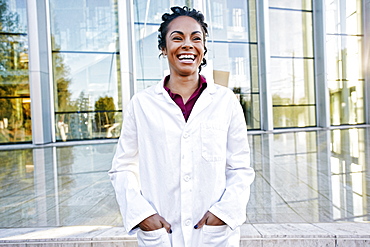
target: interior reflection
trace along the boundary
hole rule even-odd
[[[251,188],[251,195],[247,210],[247,223],[308,223],[346,221],[369,221],[370,185],[369,167],[370,163],[370,128],[343,129],[267,134],[250,134],[251,156],[252,164],[256,171],[256,178]],[[107,171],[110,167],[116,143],[100,144],[0,151],[0,158],[2,162],[0,177],[1,194],[0,203],[0,227],[24,227],[86,225],[102,225],[121,226],[121,218]]]

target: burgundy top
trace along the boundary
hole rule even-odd
[[[171,92],[169,88],[165,86],[169,80],[170,76],[168,74],[164,80],[164,88],[169,94],[169,95],[172,99],[180,108],[186,121],[187,121],[194,106],[196,101],[207,86],[207,84],[206,80],[203,76],[199,75],[199,85],[198,87],[190,97],[186,103],[184,104],[183,100],[181,95],[174,93]]]

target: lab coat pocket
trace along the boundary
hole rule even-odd
[[[202,156],[206,161],[211,162],[219,161],[225,158],[226,156],[227,134],[227,126],[222,124],[214,123],[203,123],[201,126],[201,136]]]
[[[167,232],[165,228],[160,228],[160,229],[152,231],[145,231],[139,230],[137,233],[138,246],[141,247],[152,247],[156,246],[171,247],[170,239]]]
[[[230,234],[231,230],[229,226],[228,225],[212,226],[208,225],[204,225],[203,228],[203,246],[224,247],[229,246],[228,242],[228,238]]]

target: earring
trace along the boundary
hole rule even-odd
[[[165,58],[167,58],[167,55],[162,53],[162,57]]]

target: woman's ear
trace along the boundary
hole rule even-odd
[[[165,57],[167,56],[167,52],[165,48],[162,48],[161,52],[162,50],[162,56]]]

